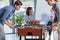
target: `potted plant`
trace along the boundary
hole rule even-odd
[[[21,16],[16,16],[15,23],[18,25],[16,26],[21,26],[24,20],[24,15],[19,15]]]

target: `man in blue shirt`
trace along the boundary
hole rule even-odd
[[[14,28],[16,26],[10,22],[9,18],[14,14],[15,10],[19,10],[20,9],[22,5],[21,1],[16,1],[12,7],[12,5],[8,6],[6,6],[0,9],[0,40],[5,40],[5,38],[4,27],[3,28],[4,24],[4,23],[8,25],[10,28]]]

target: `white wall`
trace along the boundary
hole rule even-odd
[[[49,13],[50,15],[50,10],[51,8],[47,3],[45,0],[37,0],[36,9],[36,17],[35,15],[36,20],[41,20],[39,21],[43,20],[44,21],[48,19],[46,19],[48,15]],[[44,14],[44,16],[41,15]]]

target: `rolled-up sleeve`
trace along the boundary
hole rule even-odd
[[[9,12],[11,13],[7,16],[6,20],[10,20],[8,19],[15,13],[13,12]]]

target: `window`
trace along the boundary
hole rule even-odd
[[[21,0],[19,1],[23,2],[23,7],[26,7],[24,8],[29,7],[30,7],[30,6],[34,8],[34,0]]]
[[[0,0],[0,8],[5,6],[8,5],[9,5],[9,0]]]
[[[26,2],[34,2],[34,0],[21,0],[19,1]]]

